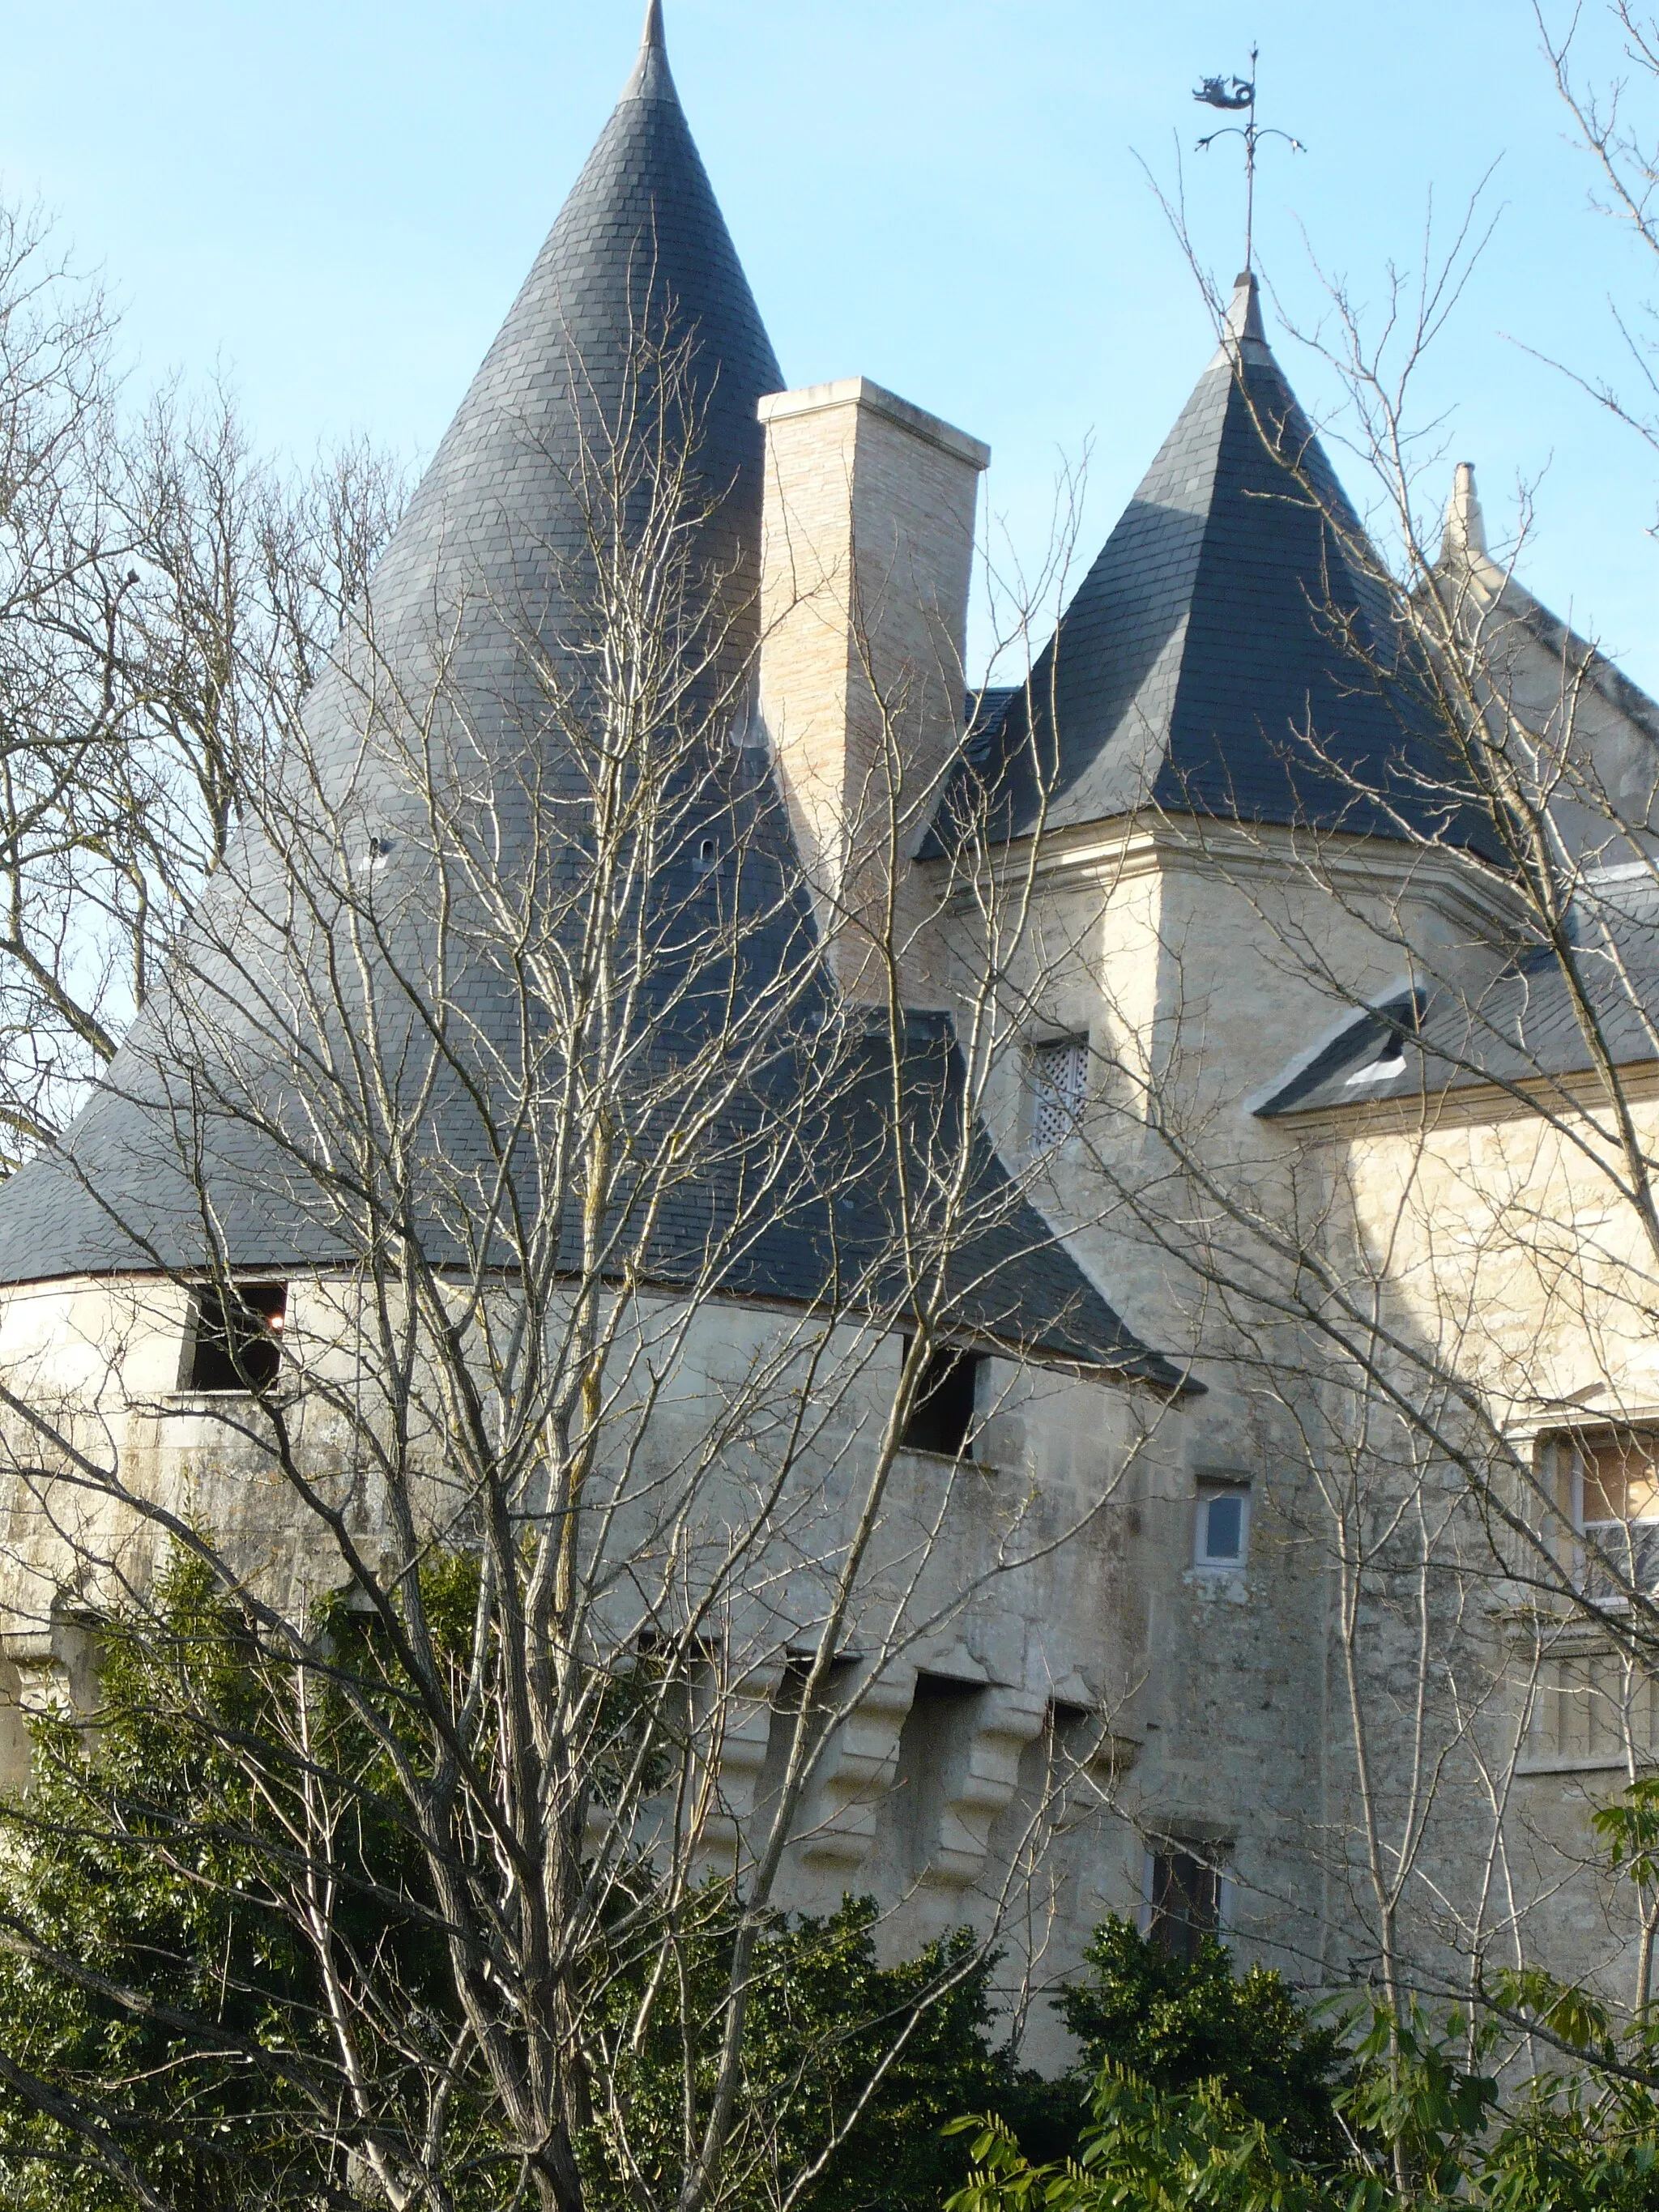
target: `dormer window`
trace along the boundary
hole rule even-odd
[[[1030,1077],[1031,1091],[1031,1139],[1034,1149],[1042,1152],[1060,1144],[1075,1133],[1081,1121],[1086,1095],[1089,1050],[1088,1037],[1079,1035],[1032,1046],[1030,1054]]]
[[[1389,1081],[1407,1073],[1405,1041],[1407,1031],[1415,1033],[1419,1018],[1419,1004],[1416,995],[1378,1007],[1370,1018],[1370,1024],[1386,1023],[1387,1030],[1372,1044],[1358,1066],[1343,1079],[1346,1088]]]
[[[1390,1036],[1383,1042],[1374,1056],[1344,1079],[1349,1087],[1389,1080],[1405,1073],[1407,1066],[1402,1043],[1397,1036]]]
[[[280,1371],[282,1337],[286,1316],[287,1285],[284,1282],[262,1281],[200,1285],[193,1291],[181,1387],[193,1393],[261,1393],[274,1387]]]

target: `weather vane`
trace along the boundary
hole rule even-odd
[[[1285,140],[1294,152],[1306,152],[1306,145],[1285,131],[1261,127],[1255,119],[1256,84],[1258,49],[1251,46],[1249,78],[1218,76],[1204,78],[1192,95],[1198,102],[1219,110],[1243,112],[1246,119],[1242,125],[1224,126],[1197,140],[1197,150],[1206,150],[1218,137],[1232,135],[1242,137],[1245,146],[1246,208],[1244,267],[1248,272],[1253,267],[1253,231],[1254,193],[1257,148],[1263,138],[1275,137]]]

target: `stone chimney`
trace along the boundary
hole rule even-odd
[[[978,478],[990,458],[988,447],[862,378],[763,398],[757,410],[766,433],[758,705],[813,889],[834,973],[852,996],[886,997],[884,945],[890,928],[906,945],[918,920],[907,886],[909,863],[963,733],[965,628]]]

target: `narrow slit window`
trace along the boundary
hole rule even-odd
[[[1060,1144],[1075,1132],[1081,1121],[1085,1099],[1089,1050],[1087,1036],[1076,1036],[1033,1047],[1030,1056],[1030,1076],[1032,1090],[1032,1142],[1042,1152]]]
[[[204,1285],[193,1291],[187,1362],[183,1387],[193,1392],[263,1392],[273,1388],[280,1372],[282,1337],[286,1316],[287,1284],[261,1280],[229,1285]]]
[[[981,1360],[972,1353],[948,1346],[931,1353],[921,1376],[903,1436],[905,1448],[956,1458],[970,1457],[976,1406],[978,1374]]]

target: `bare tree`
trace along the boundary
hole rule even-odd
[[[366,446],[347,447],[297,480],[252,453],[228,392],[191,402],[173,388],[134,417],[120,374],[118,324],[101,292],[58,254],[39,214],[0,210],[0,616],[3,926],[0,930],[0,1121],[9,1132],[0,1152],[8,1167],[60,1132],[148,994],[176,926],[223,852],[245,782],[291,720],[402,503],[400,471]]]
[[[1175,879],[1203,878],[1203,900],[1169,901],[1133,957],[1137,849],[1103,891],[1128,948],[1101,968],[1106,1058],[1067,1203],[1133,1218],[1144,1276],[1188,1323],[1181,1347],[1251,1423],[1263,1549],[1299,1576],[1320,1562],[1326,1798],[1310,1811],[1300,1846],[1324,1871],[1323,1948],[1302,1970],[1328,1985],[1372,1979],[1396,2019],[1422,1993],[1486,2006],[1513,2026],[1517,2064],[1557,2063],[1571,2042],[1550,2009],[1563,1984],[1594,1993],[1634,2034],[1619,2063],[1640,2066],[1656,1927],[1651,1887],[1611,1879],[1590,1815],[1652,1765],[1656,1650],[1652,1514],[1656,1227],[1651,1083],[1658,984],[1654,713],[1593,645],[1548,615],[1520,584],[1528,518],[1502,552],[1492,550],[1466,471],[1442,527],[1441,434],[1418,410],[1419,376],[1483,240],[1477,208],[1415,276],[1396,274],[1375,318],[1333,283],[1315,343],[1346,398],[1334,431],[1362,465],[1373,496],[1366,529],[1336,489],[1304,421],[1261,400],[1240,305],[1217,326],[1257,436],[1284,472],[1284,499],[1316,514],[1341,585],[1310,606],[1349,698],[1388,702],[1398,739],[1358,760],[1340,733],[1346,708],[1287,718],[1267,741],[1306,811],[1274,830],[1211,791],[1139,795],[1133,823]],[[1655,50],[1650,26],[1613,8],[1630,69],[1615,97],[1574,77],[1571,39],[1553,41],[1552,64],[1620,212],[1647,239],[1652,169],[1639,118]],[[1312,1940],[1307,1909],[1261,1875],[1246,1920],[1291,1959]],[[1255,1057],[1224,992],[1273,1025]],[[1251,946],[1250,976],[1214,968],[1219,940]]]
[[[890,666],[863,584],[844,609],[874,739],[844,830],[857,881],[804,866],[769,748],[751,742],[755,584],[702,465],[708,398],[693,345],[649,283],[617,382],[568,362],[575,423],[538,451],[575,527],[487,566],[459,545],[413,630],[391,631],[371,588],[278,748],[205,684],[168,704],[208,823],[222,766],[240,812],[121,1056],[49,1172],[117,1241],[91,1364],[70,1378],[26,1322],[6,1364],[12,1618],[75,1615],[128,1656],[177,1650],[180,1587],[208,1592],[258,1710],[222,1699],[206,1667],[174,1666],[165,1725],[227,1779],[215,1800],[146,1831],[143,1850],[193,1893],[215,1887],[295,1949],[300,1993],[240,2029],[210,2003],[179,2004],[167,2025],[299,2112],[330,2181],[403,2205],[802,2203],[935,2008],[1000,1946],[1055,1826],[1100,1808],[1116,1716],[993,1686],[981,1693],[1007,1778],[968,1778],[941,1811],[951,1883],[976,1885],[975,1937],[945,1948],[783,2163],[777,2094],[756,2094],[757,2010],[778,2002],[785,1908],[852,1881],[868,1850],[920,1666],[990,1601],[1108,1551],[1113,1496],[1182,1378],[1132,1338],[1031,1203],[1042,1163],[1012,1170],[991,1143],[984,1102],[1006,1042],[1000,982],[988,969],[947,1016],[912,1012],[920,962],[954,902],[973,901],[1001,961],[1030,937],[1030,884],[948,860],[919,910],[906,863],[939,793],[911,744],[922,694],[961,700],[960,665]],[[124,2150],[116,2115],[14,2047],[5,2079],[143,2203],[168,2203],[165,2179]],[[6,1937],[21,1957],[137,2021],[153,2002],[13,1915]],[[1091,1472],[1056,1486],[989,1438],[1087,1433]],[[919,1844],[895,1931],[955,1916]],[[847,2033],[833,2022],[791,2061],[804,2100]],[[185,441],[214,516],[235,453]],[[194,561],[171,555],[167,635],[190,629]],[[167,428],[152,436],[155,538],[174,512]],[[299,666],[312,615],[268,637]],[[857,991],[838,982],[837,947],[854,938]],[[99,1786],[71,1735],[62,1768]],[[939,1407],[980,1373],[955,1426]],[[284,580],[303,564],[267,532]]]

